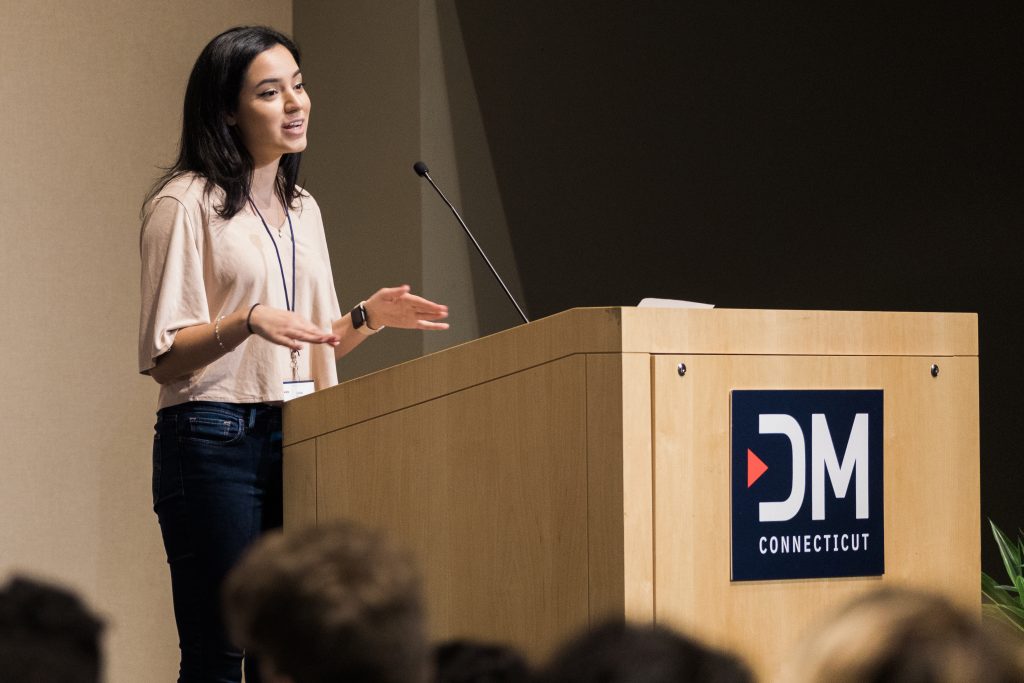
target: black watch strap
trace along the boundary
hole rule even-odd
[[[365,306],[365,300],[351,310],[351,320],[354,329],[364,336],[369,336],[375,334],[385,327],[383,325],[377,328],[370,327],[368,316]]]
[[[357,330],[367,324],[367,316],[364,304],[362,302],[351,310],[351,320],[353,328]]]

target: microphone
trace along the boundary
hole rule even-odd
[[[429,169],[423,161],[418,161],[413,164],[413,169],[418,176],[425,178],[453,213],[464,230],[467,234],[508,297],[516,308],[525,323],[530,322],[508,288],[500,277],[481,247],[458,212],[433,181],[429,173]]]

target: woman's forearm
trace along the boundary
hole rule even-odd
[[[156,365],[149,374],[160,384],[165,384],[195,371],[208,365],[235,348],[250,335],[246,322],[249,309],[245,307],[223,317],[218,324],[214,322],[182,328],[176,334],[171,348],[156,359]]]
[[[364,341],[367,337],[354,329],[351,320],[351,314],[348,313],[332,323],[332,332],[340,339],[339,343],[335,348],[335,358],[339,359],[351,351]]]

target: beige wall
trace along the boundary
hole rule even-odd
[[[408,156],[417,152],[419,141],[418,12],[418,0],[354,0],[343,2],[301,0],[295,3],[295,37],[303,51],[303,73],[312,101],[308,150],[304,156],[301,180],[321,205],[341,309],[347,310],[382,286],[407,283],[417,289],[422,288],[419,223],[419,192],[410,169],[408,183],[397,183],[401,167],[412,168]],[[421,333],[388,331],[363,344],[338,365],[342,377],[351,377],[422,353]]]
[[[338,294],[345,310],[381,286],[408,283],[426,296],[449,305],[452,329],[444,334],[394,331],[375,337],[339,363],[339,377],[353,377],[518,324],[517,314],[452,216],[431,188],[411,171],[413,162],[422,158],[430,165],[432,175],[463,216],[514,293],[522,300],[519,278],[454,4],[451,0],[347,0],[295,0],[295,35],[304,53],[303,68],[313,103],[309,148],[303,160],[303,176],[323,210]]]
[[[0,431],[0,577],[24,571],[73,585],[107,618],[108,682],[173,681],[178,661],[170,604],[169,580],[150,494],[150,446],[157,385],[135,373],[138,310],[138,213],[140,200],[156,174],[155,165],[172,161],[184,87],[191,64],[206,41],[225,27],[242,23],[266,23],[291,31],[291,0],[223,0],[46,2],[2,0],[0,10],[0,123],[3,127],[0,181],[0,321]]]
[[[234,0],[39,2],[0,0],[0,121],[4,128],[0,182],[0,286],[0,387],[0,466],[0,580],[15,572],[27,572],[74,586],[107,618],[108,682],[173,681],[177,658],[168,576],[150,496],[150,441],[157,386],[136,373],[139,203],[161,164],[171,163],[179,131],[181,99],[190,66],[207,39],[233,24],[262,23],[293,31],[293,2],[286,0]],[[342,376],[350,377],[515,324],[515,315],[434,193],[411,172],[411,162],[424,157],[452,200],[465,207],[465,216],[516,293],[518,279],[453,3],[447,0],[294,1],[294,31],[305,52],[304,66],[315,106],[303,177],[323,207],[342,307],[349,307],[381,285],[405,282],[452,306],[453,331],[442,336],[390,331],[373,339],[340,365]]]
[[[521,306],[526,306],[503,205],[454,0],[424,0],[420,3],[421,157],[428,161],[432,176],[463,217]],[[413,175],[408,176],[420,183],[423,243],[424,290],[439,293],[454,311],[454,329],[447,335],[426,335],[424,349],[427,353],[520,324],[521,318],[452,214],[432,189]]]

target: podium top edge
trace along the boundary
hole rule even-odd
[[[620,347],[608,350],[621,352],[813,355],[918,355],[969,356],[978,354],[978,314],[974,312],[929,312],[774,309],[594,307],[570,309],[529,324],[612,326],[619,329]]]
[[[731,309],[673,309],[609,307],[572,309],[396,365],[290,402],[285,407],[285,446],[311,437],[328,424],[336,428],[412,405],[576,354],[665,354],[694,355],[978,357],[977,313]]]

